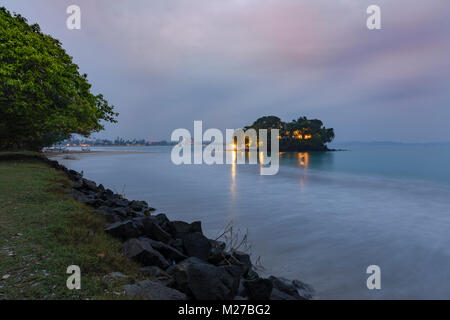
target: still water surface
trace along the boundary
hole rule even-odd
[[[84,172],[84,176],[125,195],[130,199],[147,200],[150,205],[167,214],[169,219],[192,221],[201,219],[206,235],[212,238],[219,234],[230,221],[244,233],[247,229],[252,247],[253,260],[260,256],[266,273],[292,278],[297,278],[314,286],[319,299],[369,299],[450,298],[450,146],[373,146],[346,146],[350,151],[323,153],[282,153],[280,172],[274,176],[260,176],[258,165],[173,165],[170,159],[171,147],[99,148],[91,150],[134,151],[117,153],[111,152],[69,155],[72,159],[56,158],[72,169]],[[382,289],[370,291],[366,286],[366,267],[373,264],[380,265],[382,274]]]

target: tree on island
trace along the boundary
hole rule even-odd
[[[104,129],[102,121],[115,122],[118,115],[102,96],[92,94],[90,90],[92,86],[88,83],[86,74],[80,75],[78,66],[72,62],[72,58],[63,49],[60,42],[48,35],[43,34],[37,24],[29,25],[26,19],[17,14],[13,15],[3,7],[0,7],[0,149],[20,149],[39,150],[43,147],[55,144],[68,138],[73,134],[78,134],[87,137],[93,132],[97,132]]]
[[[301,117],[291,122],[284,122],[279,118],[275,116],[266,116],[258,119],[250,126],[246,126],[243,130],[251,129],[255,129],[258,134],[260,129],[268,129],[268,141],[270,141],[270,133],[269,129],[279,129],[279,143],[280,151],[294,151],[298,152],[313,151],[327,151],[329,150],[326,144],[332,141],[335,136],[333,128],[325,128],[322,121],[317,119],[308,119],[305,117]]]

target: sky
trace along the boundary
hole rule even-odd
[[[155,140],[169,139],[173,129],[180,128],[193,129],[193,120],[203,120],[203,128],[241,128],[264,115],[276,115],[286,122],[301,116],[321,119],[327,127],[335,128],[337,142],[354,141],[450,142],[450,0],[149,0],[114,1],[102,0],[0,0],[0,6],[21,14],[32,23],[39,23],[43,31],[60,40],[93,86],[93,93],[102,93],[120,114],[118,124],[106,124],[106,130],[94,137],[112,138],[119,137]],[[81,30],[69,30],[66,26],[66,8],[73,3],[81,7]],[[381,30],[368,30],[366,8],[373,3],[381,7]]]

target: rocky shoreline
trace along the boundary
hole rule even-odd
[[[95,208],[95,213],[105,218],[111,224],[105,228],[105,232],[123,241],[122,254],[142,264],[141,272],[150,279],[123,286],[124,290],[129,297],[141,299],[175,300],[308,300],[313,298],[314,291],[311,286],[298,280],[289,280],[279,277],[262,278],[257,273],[248,254],[233,250],[227,251],[225,242],[209,239],[203,235],[201,221],[190,223],[182,221],[170,221],[164,213],[153,215],[156,210],[143,201],[130,201],[106,188],[82,177],[80,173],[69,169],[57,162],[44,157],[43,159],[52,167],[65,173],[72,182],[72,195],[78,201]],[[117,278],[125,276],[114,272],[110,277]]]

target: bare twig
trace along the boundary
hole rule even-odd
[[[225,252],[231,253],[231,255],[227,255],[222,253],[224,260],[229,264],[241,264],[233,255],[233,253],[239,251],[247,254],[251,256],[252,254],[252,248],[250,242],[249,243],[248,228],[243,235],[239,228],[236,232],[232,220],[226,226],[223,232],[214,240],[218,241],[222,240],[225,244]],[[255,269],[262,270],[264,269],[261,262],[261,257],[258,257],[253,265]]]

